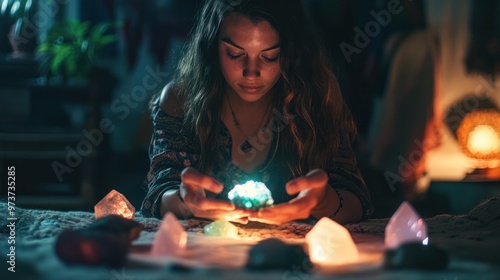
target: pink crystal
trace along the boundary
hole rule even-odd
[[[332,220],[328,218],[324,217],[317,222],[316,224],[306,236],[306,240],[308,247],[310,260],[314,263],[329,265],[339,265],[356,262],[359,256],[357,248],[350,234],[346,228]]]
[[[134,219],[135,207],[126,199],[124,195],[113,189],[102,199],[94,206],[95,216],[95,220],[112,214],[119,215],[125,218],[130,219]]]
[[[154,237],[153,246],[152,244],[151,254],[156,255],[176,255],[186,246],[187,240],[187,234],[183,227],[176,218],[174,214],[168,212],[165,216],[159,228]]]
[[[385,246],[389,249],[394,249],[405,243],[416,242],[422,242],[422,244],[427,245],[428,240],[427,227],[425,221],[418,214],[411,205],[411,204],[405,201],[400,206],[391,218],[385,229]]]

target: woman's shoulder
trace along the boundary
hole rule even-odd
[[[181,98],[178,90],[174,82],[170,82],[163,88],[161,93],[159,97],[158,104],[163,111],[169,115],[176,117],[179,117],[183,115],[183,102]]]

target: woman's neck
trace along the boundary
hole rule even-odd
[[[269,92],[262,97],[258,100],[253,102],[249,102],[244,100],[229,87],[227,87],[225,91],[226,99],[225,97],[225,102],[230,102],[230,104],[225,104],[231,106],[224,106],[225,108],[232,107],[232,110],[239,115],[253,115],[257,114],[260,115],[265,114],[268,109],[271,105],[272,101],[272,92]]]

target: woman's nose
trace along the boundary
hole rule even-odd
[[[260,77],[260,62],[257,60],[259,59],[247,59],[245,63],[245,66],[243,70],[243,76],[249,78],[253,78]]]

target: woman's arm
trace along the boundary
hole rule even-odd
[[[354,153],[351,148],[347,135],[341,135],[339,148],[336,157],[332,159],[331,164],[324,170],[328,175],[328,187],[325,193],[325,196],[312,211],[312,215],[317,218],[326,216],[334,219],[340,223],[356,222],[370,217],[373,212],[373,207],[370,199],[370,195],[367,187],[356,164],[356,158]],[[341,200],[343,200],[340,209]]]
[[[178,196],[178,192],[181,181],[181,173],[183,169],[189,166],[195,166],[199,157],[199,152],[195,150],[196,145],[193,141],[194,137],[190,137],[182,133],[181,104],[174,93],[172,84],[168,84],[164,89],[161,95],[154,100],[151,107],[154,130],[149,150],[149,154],[151,163],[148,175],[148,191],[142,204],[141,211],[145,216],[161,218],[168,211],[172,212],[180,218],[187,218],[190,214],[189,209],[183,203]]]
[[[329,185],[326,187],[324,196],[315,208],[312,209],[311,216],[319,219],[323,217],[329,217],[342,224],[344,224],[361,220],[363,216],[363,207],[358,197],[348,190],[339,189],[335,189]]]

